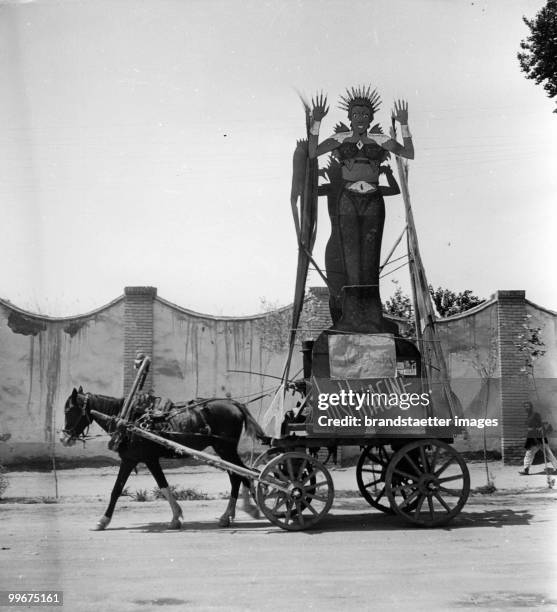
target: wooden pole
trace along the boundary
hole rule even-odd
[[[128,394],[122,406],[118,415],[118,419],[128,422],[131,411],[137,392],[142,388],[148,372],[151,361],[149,357],[139,352],[136,357],[136,362],[139,362],[138,371]],[[121,430],[116,430],[112,435],[107,447],[111,450],[117,451],[121,442],[122,436]]]
[[[136,427],[130,428],[130,433],[138,435],[146,439],[157,443],[170,449],[180,455],[188,455],[223,471],[230,471],[242,476],[268,484],[284,492],[289,492],[289,487],[285,483],[273,478],[261,479],[261,471],[242,467],[224,460],[208,453],[190,448],[147,431]]]
[[[401,158],[397,156],[396,161],[404,204],[407,223],[405,229],[407,233],[407,248],[409,260],[408,262],[409,266],[415,322],[418,347],[422,356],[425,355],[422,332],[422,310],[419,303],[418,296],[418,285],[416,275],[416,254],[413,245],[413,239],[415,230],[410,202],[410,198],[405,168]],[[397,134],[392,134],[394,138]]]
[[[187,447],[178,443],[137,427],[133,427],[128,430],[130,434],[134,434],[161,445],[171,450],[179,455],[187,455],[212,466],[224,471],[230,471],[250,479],[272,485],[275,488],[285,492],[289,492],[289,487],[277,479],[270,477],[261,480],[261,470],[254,470],[231,463],[208,453]],[[90,410],[93,416],[105,421],[110,421],[114,418],[106,415],[95,410]]]
[[[131,388],[122,406],[119,417],[127,421],[132,407],[136,394],[142,387],[148,372],[151,361],[149,356],[138,354],[136,360],[142,360]]]
[[[55,493],[55,498],[58,502],[59,496],[58,480],[57,471],[56,461],[55,454],[55,442],[56,438],[54,434],[56,423],[56,419],[55,410],[52,410],[51,429],[50,435],[51,435],[50,447],[51,455],[51,461],[52,469],[54,477]]]
[[[445,397],[448,403],[451,418],[455,417],[456,411],[455,403],[448,379],[448,369],[435,326],[435,317],[424,267],[421,259],[408,186],[407,168],[399,156],[396,159],[406,213],[407,229],[407,239],[409,255],[409,266],[415,312],[416,330],[418,345],[423,358],[426,357],[426,378],[429,384],[433,381],[433,368],[438,369]],[[435,362],[434,366],[430,355],[432,355]]]

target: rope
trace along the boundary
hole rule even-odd
[[[391,260],[385,263],[380,269],[380,271],[385,267],[388,265],[391,265],[400,260],[408,257],[408,254],[405,254],[397,258]]]
[[[203,399],[196,403],[188,404],[172,410],[164,417],[168,419],[199,406],[203,406],[212,401],[235,401],[235,399],[243,399],[252,397],[261,393],[260,391],[259,393],[250,394],[233,398],[226,397],[222,398],[216,397]],[[245,403],[251,403],[271,394],[272,391],[276,389],[276,387],[270,387],[262,391],[264,393]]]
[[[384,267],[390,263],[392,263],[397,260],[396,259],[392,261],[390,259],[401,241],[404,235],[404,234],[407,230],[408,225],[405,225],[405,226],[399,237],[396,241],[384,262],[380,267],[379,269],[379,273],[381,273]],[[403,255],[403,257],[404,257],[408,255]]]
[[[405,262],[405,263],[384,274],[380,275],[380,278],[383,278],[393,273],[399,269],[404,267],[409,264],[409,262]]]

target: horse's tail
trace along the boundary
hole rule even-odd
[[[241,411],[244,416],[245,433],[250,437],[260,440],[265,440],[269,438],[261,427],[257,422],[249,410],[246,405],[236,401],[234,403]]]

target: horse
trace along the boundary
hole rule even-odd
[[[198,399],[182,407],[171,409],[165,422],[166,427],[173,429],[175,442],[183,439],[187,446],[196,450],[202,450],[210,445],[222,459],[245,468],[238,454],[237,448],[243,428],[249,437],[264,440],[268,439],[245,405],[229,398],[221,399]],[[144,463],[154,478],[163,495],[170,505],[173,517],[168,528],[181,529],[182,510],[173,495],[160,464],[160,458],[176,456],[171,451],[161,445],[136,435],[125,435],[117,449],[121,461],[117,478],[113,488],[107,509],[95,526],[94,530],[104,530],[111,521],[115,506],[129,476],[138,463]],[[109,433],[113,431],[110,416],[114,424],[125,399],[84,392],[81,387],[73,390],[64,405],[65,424],[60,441],[65,446],[72,446],[78,438],[85,439],[89,427],[94,421]],[[220,527],[229,527],[234,519],[240,484],[243,484],[243,510],[255,518],[259,518],[258,508],[250,503],[250,479],[228,471],[231,485],[231,490],[227,508],[218,521]],[[102,419],[92,413],[92,409],[110,418]]]

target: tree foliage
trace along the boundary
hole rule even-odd
[[[430,284],[429,291],[438,313],[442,317],[447,317],[464,312],[484,302],[484,300],[475,295],[472,290],[465,290],[457,293],[449,289],[439,287],[435,289]],[[403,292],[399,284],[395,282],[396,288],[392,297],[385,302],[384,309],[386,313],[409,319],[413,318],[413,306],[411,298]]]
[[[538,85],[543,83],[543,88],[551,99],[557,95],[557,0],[547,0],[547,4],[536,15],[533,19],[523,18],[524,22],[530,30],[530,35],[520,43],[521,51],[517,55],[521,69],[528,79],[533,79]],[[557,107],[553,112],[557,113]]]
[[[515,344],[520,352],[524,356],[525,362],[524,371],[528,373],[533,377],[534,375],[534,366],[536,361],[546,353],[545,344],[542,337],[542,327],[531,325],[529,322],[522,325],[525,331],[517,336],[517,340]],[[531,314],[526,316],[531,319]]]
[[[385,312],[389,314],[407,319],[411,319],[413,316],[413,307],[411,299],[408,295],[404,294],[398,282],[395,282],[396,288],[391,298],[386,300],[384,307]]]
[[[261,347],[271,353],[279,353],[288,347],[290,334],[292,311],[281,307],[277,304],[261,298],[261,311],[265,316],[256,320],[256,327],[261,339]]]
[[[441,317],[446,317],[455,315],[466,311],[484,302],[484,300],[473,294],[472,290],[467,290],[457,293],[445,288],[439,287],[435,289],[430,284],[429,291],[438,312]]]
[[[414,314],[412,301],[408,295],[403,293],[398,281],[392,281],[396,283],[396,288],[391,298],[386,300],[385,304],[383,306],[384,311],[388,314],[403,318],[407,320],[408,324],[398,331],[403,338],[415,339],[416,334],[415,329]]]

